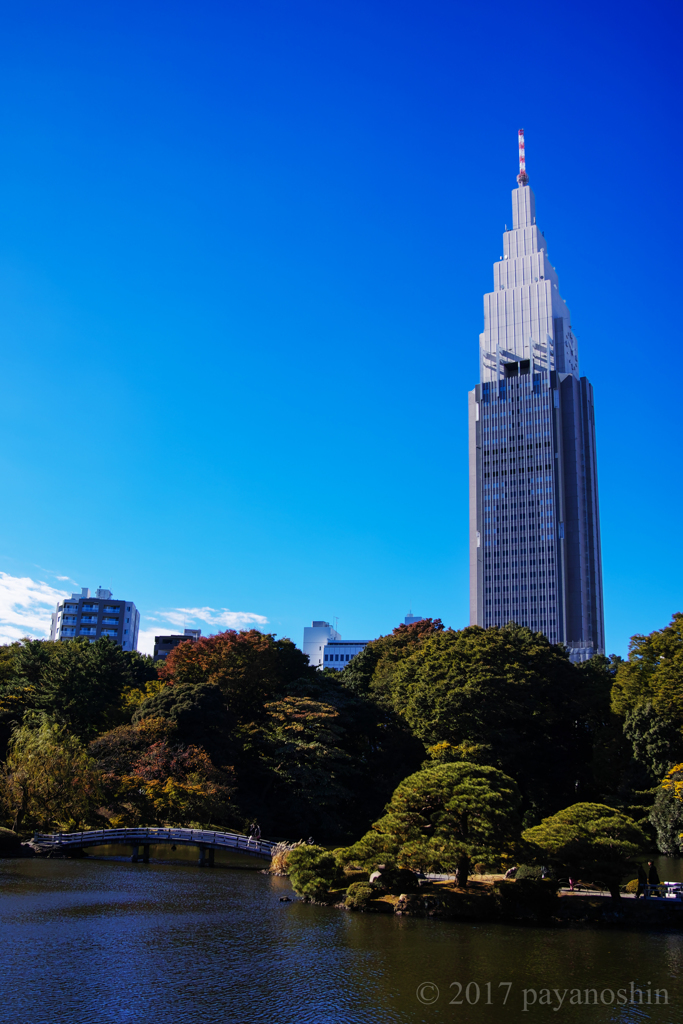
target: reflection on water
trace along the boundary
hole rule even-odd
[[[148,845],[150,861],[164,863],[182,863],[198,865],[199,855],[199,847],[192,844],[186,845],[181,843],[173,845],[164,843]],[[269,861],[264,858],[253,856],[245,852],[228,849],[215,849],[214,854],[215,866],[220,867],[242,868],[259,871],[268,866]],[[105,858],[115,860],[130,860],[134,852],[134,847],[130,845],[117,844],[89,847],[86,852],[89,857]],[[142,843],[136,848],[142,860]]]
[[[683,1024],[680,997],[683,962],[680,934],[470,925],[350,913],[278,899],[290,892],[288,881],[251,871],[201,870],[193,866],[117,862],[113,861],[0,861],[0,1022],[147,1023],[163,1014],[168,1024],[247,1022],[358,1024],[401,1022],[497,1022],[562,1021]],[[629,998],[631,981],[654,1000],[654,988],[668,989],[670,1005],[585,1005],[584,995],[606,1002],[623,988]],[[580,990],[581,1005],[569,1005],[573,988]],[[671,867],[660,862],[661,877],[673,877]]]

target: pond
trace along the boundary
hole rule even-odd
[[[132,864],[122,860],[0,860],[0,1021],[114,1024],[165,1020],[172,1024],[243,1022],[358,1024],[398,1022],[521,1022],[558,1020],[568,1022],[681,1022],[682,934],[466,924],[347,912],[279,899],[292,894],[287,880],[244,869],[199,869],[193,864]],[[659,860],[661,877],[679,878],[681,863]]]

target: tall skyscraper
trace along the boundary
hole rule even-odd
[[[536,224],[535,197],[527,182],[523,131],[519,131],[519,186],[512,191],[512,229],[503,233],[503,257],[494,266],[493,291],[484,296],[484,331],[480,336],[480,382],[469,395],[470,546],[470,622],[487,627],[514,621],[546,634],[552,642],[564,642],[573,661],[582,661],[605,649],[593,389],[586,377],[579,377],[578,351],[567,307],[560,294],[557,273],[549,261],[545,237]]]

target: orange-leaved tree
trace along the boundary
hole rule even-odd
[[[161,678],[176,684],[214,684],[220,688],[227,709],[238,721],[262,714],[264,700],[286,691],[287,685],[298,679],[312,677],[313,672],[308,663],[308,658],[288,638],[276,639],[275,635],[252,629],[241,631],[229,630],[192,642],[183,642],[171,652],[159,672]]]

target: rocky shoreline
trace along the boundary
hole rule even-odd
[[[620,928],[653,931],[683,931],[683,903],[671,900],[623,898],[617,901],[605,895],[559,893],[554,882],[511,881],[500,878],[493,881],[471,881],[466,889],[458,889],[450,882],[422,882],[416,891],[394,893],[378,888],[366,894],[367,898],[354,901],[349,899],[347,888],[332,890],[327,901],[304,899],[308,902],[356,913],[376,913],[446,921],[476,923],[505,923],[547,927]],[[85,856],[80,850],[67,852],[52,844],[39,843],[34,840],[23,842],[17,834],[0,828],[0,858],[63,857]],[[262,873],[284,876],[286,871],[265,869]],[[363,883],[363,889],[370,889],[370,883]]]
[[[439,884],[423,885],[418,892],[395,895],[386,893],[369,900],[363,907],[349,907],[346,902],[337,902],[333,906],[352,912],[394,914],[400,916],[475,923],[507,923],[548,927],[602,927],[647,930],[683,930],[683,904],[662,899],[644,900],[625,897],[617,901],[607,896],[588,894],[556,894],[552,891],[532,893],[518,883],[508,882],[503,886],[489,886],[487,890],[455,890]]]

